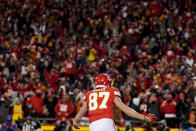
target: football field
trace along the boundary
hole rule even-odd
[[[42,130],[45,131],[53,131],[54,127],[55,126],[42,126]],[[85,126],[84,127],[80,127],[80,129],[71,128],[74,130],[72,131],[89,131],[89,128]],[[135,129],[135,131],[144,131],[144,128],[141,128],[137,127],[133,129]],[[177,131],[180,129],[176,128],[171,128],[170,131]],[[124,131],[126,129],[124,127],[120,127],[120,131]],[[157,130],[155,129],[154,129],[155,131]],[[129,130],[131,131],[131,129]]]

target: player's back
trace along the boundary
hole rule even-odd
[[[114,97],[116,96],[120,96],[120,93],[118,89],[112,87],[110,88],[101,88],[90,91],[85,94],[85,99],[88,105],[88,109],[89,113],[90,123],[97,120],[104,118],[106,118],[113,119],[113,115],[114,101]]]

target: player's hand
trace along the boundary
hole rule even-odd
[[[145,114],[145,116],[144,121],[147,122],[154,122],[160,119],[157,117],[152,116],[149,114]]]
[[[79,127],[80,125],[78,120],[78,122],[74,119],[72,119],[73,125],[74,128],[79,129],[80,129]]]
[[[144,119],[142,123],[142,127],[144,128],[148,128],[152,127],[153,123],[158,120],[160,119],[157,117],[152,116],[149,114],[145,114],[147,113],[143,114],[144,115]]]

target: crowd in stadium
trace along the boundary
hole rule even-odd
[[[41,118],[54,118],[62,120],[72,118],[79,109],[82,104],[83,98],[85,92],[94,88],[94,80],[97,74],[102,73],[109,73],[113,79],[113,86],[121,90],[122,101],[139,112],[145,112],[153,114],[161,119],[165,119],[169,127],[178,127],[181,121],[186,119],[192,122],[196,122],[196,45],[196,2],[193,0],[88,0],[1,0],[0,5],[0,94],[0,119],[4,118],[8,114],[12,115],[14,121],[30,116]],[[117,110],[117,114],[116,121],[119,125],[123,124],[123,120],[134,120],[121,113]]]

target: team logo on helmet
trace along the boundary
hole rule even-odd
[[[105,74],[110,82],[111,81],[112,81],[111,77],[109,75]]]

